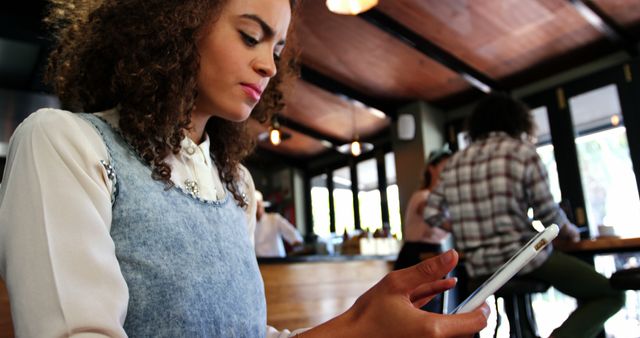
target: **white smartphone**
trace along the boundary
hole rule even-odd
[[[558,235],[559,229],[557,225],[552,224],[534,237],[492,275],[466,299],[450,313],[464,313],[472,311],[484,303],[488,297],[492,295],[498,290],[529,262]]]

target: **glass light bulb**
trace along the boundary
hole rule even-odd
[[[270,132],[269,136],[271,144],[276,145],[276,146],[280,144],[282,140],[281,139],[281,135],[279,130],[277,129],[271,129]]]
[[[362,152],[361,144],[357,141],[353,141],[351,144],[351,152],[353,156],[359,156]]]
[[[612,115],[610,121],[613,126],[618,126],[620,123],[620,118],[617,114],[613,114],[615,115]]]
[[[378,4],[378,0],[327,0],[326,5],[330,11],[338,14],[349,15],[356,15],[360,13],[364,12]]]

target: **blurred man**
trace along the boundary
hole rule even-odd
[[[278,213],[271,213],[265,212],[266,203],[263,199],[262,193],[256,190],[256,197],[257,205],[256,214],[255,249],[257,257],[285,257],[286,253],[283,242],[283,240],[287,241],[290,245],[295,246],[301,244],[304,239],[293,225]]]

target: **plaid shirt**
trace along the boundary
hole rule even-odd
[[[533,208],[534,218],[539,220],[546,226],[556,223],[559,227],[569,222],[564,213],[553,200],[548,184],[547,173],[533,145],[511,137],[504,132],[492,132],[487,138],[476,141],[464,150],[457,153],[449,160],[442,173],[441,181],[435,191],[430,194],[424,216],[429,225],[442,227],[448,217],[455,240],[457,249],[463,254],[467,271],[471,277],[492,274],[514,254],[523,245],[536,234],[527,213],[529,208]],[[551,250],[549,245],[545,252],[541,252],[521,273],[529,272],[542,264],[548,256]]]

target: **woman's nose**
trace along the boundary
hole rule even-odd
[[[269,77],[270,78],[276,75],[277,71],[276,61],[273,54],[269,52],[268,56],[261,57],[260,59],[255,62],[254,67],[256,72],[265,77]]]

